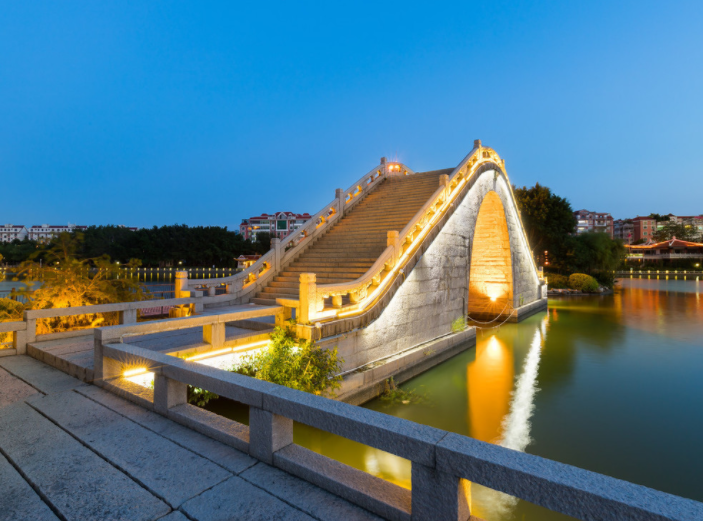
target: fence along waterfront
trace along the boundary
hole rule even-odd
[[[369,410],[151,351],[120,342],[131,326],[113,326],[95,330],[95,354],[96,383],[174,420],[235,447],[266,463],[307,480],[383,517],[394,520],[447,520],[468,519],[469,513],[462,480],[466,479],[558,512],[586,520],[686,520],[703,519],[703,503],[679,497],[574,467]],[[293,443],[293,422],[299,422],[408,459],[412,465],[412,492],[304,448]],[[203,388],[249,406],[249,427],[187,404],[187,385]],[[138,386],[123,378],[124,370],[140,366],[154,373],[154,390]],[[214,317],[198,317],[198,325],[211,328],[219,319]]]

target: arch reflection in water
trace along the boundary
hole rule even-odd
[[[511,394],[508,414],[504,415],[500,424],[501,436],[497,443],[502,446],[517,451],[524,452],[531,441],[530,430],[531,426],[530,420],[534,412],[534,398],[538,390],[537,383],[538,372],[542,349],[545,340],[549,315],[545,314],[539,328],[536,328],[521,373],[517,379],[514,390]],[[479,486],[474,486],[473,497],[475,510],[477,515],[484,517],[490,512],[494,519],[496,515],[509,517],[519,500],[514,497],[494,490]],[[511,355],[509,363],[506,359],[506,370],[508,364],[512,370],[513,359]],[[486,514],[479,513],[486,510]]]

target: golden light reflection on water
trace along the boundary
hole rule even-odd
[[[514,359],[512,349],[496,336],[492,335],[485,339],[477,340],[475,360],[467,366],[467,391],[469,407],[468,416],[471,437],[482,441],[494,443],[502,438],[502,422],[509,409],[510,397],[514,381]]]

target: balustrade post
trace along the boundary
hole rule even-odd
[[[104,381],[119,377],[122,373],[122,364],[112,359],[103,356],[102,330],[98,329],[94,329],[94,356],[93,379],[93,384],[101,386]]]
[[[32,319],[28,318],[28,311],[24,311],[24,320],[27,324],[26,333],[26,342],[31,343],[36,341],[36,319]]]
[[[208,296],[216,296],[216,287],[217,286],[211,285],[207,287],[207,290]]]
[[[209,344],[214,348],[222,347],[225,342],[225,336],[226,331],[224,322],[220,323],[205,325],[203,327],[203,341]]]
[[[281,242],[279,238],[272,238],[270,242],[270,246],[274,253],[274,259],[273,263],[274,273],[278,273],[280,269],[281,256],[280,251],[280,242]]]
[[[335,197],[338,202],[338,210],[340,219],[343,217],[345,208],[345,201],[346,197],[343,189],[337,188],[335,191]]]
[[[399,237],[399,232],[394,230],[395,231],[387,231],[387,246],[392,246],[394,250],[393,251],[392,266],[396,266],[400,258],[401,254],[401,245]]]
[[[14,331],[12,338],[12,346],[16,351],[16,355],[22,355],[26,354],[26,331]]]
[[[333,296],[332,297],[332,304],[334,308],[341,308],[342,306],[342,295],[335,295]]]
[[[187,403],[187,384],[176,381],[159,374],[154,374],[154,410],[159,413],[165,415],[170,408]]]
[[[458,477],[412,461],[411,480],[412,487],[411,504],[411,521],[467,521],[470,517],[470,512],[468,488],[470,483]]]
[[[300,276],[300,290],[299,294],[300,304],[299,310],[300,312],[299,323],[304,324],[310,324],[314,319],[318,310],[318,300],[316,284],[316,275],[313,273],[302,273]]]
[[[137,322],[137,309],[128,309],[119,312],[119,324],[123,325],[126,324],[132,324]]]
[[[440,187],[444,187],[444,195],[443,197],[445,201],[449,195],[449,176],[446,174],[442,174],[439,178],[439,183]]]
[[[188,291],[188,271],[176,271],[175,288],[175,298],[184,298]]]
[[[273,465],[273,454],[279,450],[293,443],[293,420],[258,408],[250,406],[249,411],[249,454],[261,461],[269,465]]]
[[[243,289],[244,279],[243,277],[237,277],[228,284],[227,285],[227,294],[235,294],[239,293]]]

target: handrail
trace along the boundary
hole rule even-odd
[[[135,310],[157,307],[172,306],[197,303],[196,298],[180,298],[139,301],[92,305],[84,306],[61,308],[55,308],[28,310],[24,310],[24,319],[27,320],[68,316]]]
[[[351,282],[315,285],[314,292],[304,292],[315,296],[314,301],[303,302],[301,298],[301,315],[303,322],[324,321],[334,320],[342,314],[346,316],[361,312],[379,296],[379,290],[368,292],[371,286],[381,287],[391,274],[396,273],[405,266],[410,258],[409,254],[415,251],[429,231],[447,210],[482,165],[492,163],[498,165],[507,180],[507,175],[504,170],[504,162],[492,148],[484,147],[477,141],[473,149],[445,179],[440,178],[441,185],[401,231],[394,245],[388,247],[366,273]],[[333,309],[323,309],[320,300],[331,296],[338,297]],[[349,295],[351,304],[342,307],[340,297]],[[384,279],[384,271],[389,271]],[[385,288],[380,288],[381,294]]]
[[[187,279],[181,290],[186,291],[199,288],[207,288],[212,289],[217,286],[228,285],[228,293],[237,294],[252,287],[257,280],[272,270],[278,271],[282,263],[286,261],[299,252],[301,246],[314,236],[318,236],[325,231],[363,198],[371,190],[388,175],[406,175],[415,173],[405,165],[401,163],[387,163],[383,162],[365,174],[345,190],[337,189],[335,198],[309,219],[304,225],[288,234],[284,239],[272,239],[272,248],[252,265],[239,273],[225,277],[206,279]]]
[[[167,417],[219,439],[248,453],[255,458],[309,481],[385,518],[403,520],[435,519],[439,521],[456,520],[460,510],[468,518],[469,508],[460,479],[466,479],[555,511],[581,519],[600,519],[610,521],[628,519],[680,521],[703,518],[703,503],[659,491],[600,474],[381,413],[244,376],[127,344],[108,344],[97,329],[95,366],[101,377],[97,382],[108,390],[115,391]],[[410,460],[412,468],[412,489],[408,490],[296,445],[293,440],[293,422],[298,422]],[[249,427],[187,405],[187,385],[203,388],[249,406]],[[154,373],[154,389],[138,388],[125,379],[125,372],[136,367]]]

